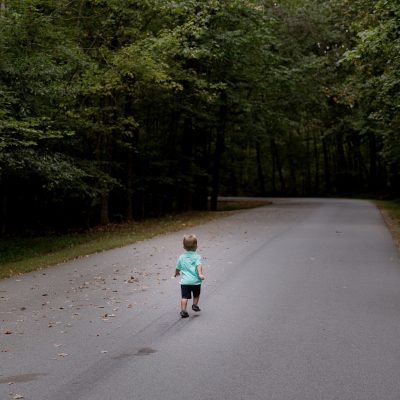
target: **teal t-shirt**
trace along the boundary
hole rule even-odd
[[[198,285],[202,283],[202,281],[198,275],[197,266],[201,264],[201,256],[194,251],[187,251],[179,257],[177,262],[176,267],[180,272],[181,277],[180,282],[181,285]]]

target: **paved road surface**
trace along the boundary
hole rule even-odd
[[[191,229],[199,238],[199,252],[203,255],[206,275],[201,302],[202,312],[183,320],[178,317],[179,289],[177,280],[171,279],[176,258],[181,253],[181,238],[185,230],[131,246],[99,254],[45,270],[0,282],[0,400],[23,398],[29,400],[184,400],[400,400],[400,266],[396,249],[377,209],[365,200],[277,199],[272,206],[247,211]]]

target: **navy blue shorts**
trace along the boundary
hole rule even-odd
[[[191,294],[193,293],[193,297],[196,298],[200,296],[201,288],[201,284],[197,284],[199,285],[181,285],[181,291],[183,300],[184,299],[190,299],[192,298]]]

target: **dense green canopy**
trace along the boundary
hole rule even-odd
[[[71,0],[0,0],[0,213],[2,234],[74,229],[185,210],[215,208],[217,195],[338,195],[364,193],[397,194],[400,188],[399,172],[400,160],[400,94],[400,5],[395,0],[276,0]]]

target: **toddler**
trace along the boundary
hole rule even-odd
[[[193,299],[192,310],[196,312],[201,311],[198,305],[201,289],[202,282],[205,278],[201,261],[201,256],[196,252],[197,248],[197,239],[195,235],[185,235],[183,239],[183,246],[186,251],[178,258],[175,273],[176,278],[179,274],[181,277],[180,281],[181,289],[181,310],[180,314],[183,319],[189,317],[187,310],[188,299],[191,299],[193,293]]]

